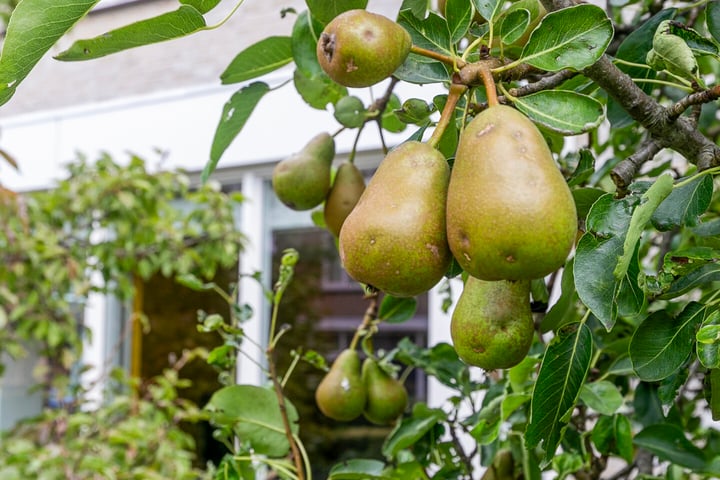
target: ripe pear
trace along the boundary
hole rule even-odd
[[[335,82],[348,87],[365,87],[373,85],[390,76],[405,60],[409,53],[412,42],[409,34],[403,27],[386,17],[360,9],[354,9],[341,13],[328,24],[320,35],[317,47],[317,57],[322,68]]]
[[[508,106],[498,105],[486,109],[473,119],[461,134],[448,190],[447,211],[447,228],[448,240],[452,253],[464,270],[471,275],[484,280],[513,280],[541,278],[563,265],[573,245],[577,230],[577,213],[572,195],[542,135],[535,125],[520,112]]]
[[[359,169],[353,163],[348,162],[341,164],[336,173],[334,181],[324,205],[324,216],[326,227],[334,236],[338,236],[342,225],[347,217],[354,208],[365,189],[365,181],[363,176]]]
[[[323,414],[328,417],[340,421],[350,421],[360,416],[366,406],[366,389],[361,376],[361,366],[359,356],[355,349],[345,349],[338,356],[333,363],[329,371],[320,383],[315,393],[316,403]]]
[[[455,349],[461,359],[467,363],[488,370],[509,368],[517,364],[525,358],[532,343],[534,326],[530,305],[530,282],[526,280],[510,281],[486,281],[468,276],[451,318],[451,335]]]
[[[288,207],[295,210],[308,210],[320,205],[326,197],[330,188],[331,166],[335,153],[335,145],[333,137],[324,131],[314,137],[298,152],[277,164],[273,170],[272,183],[276,196]]]
[[[385,425],[389,424],[401,416],[407,406],[408,398],[407,391],[402,383],[383,370],[374,359],[367,357],[362,366],[362,377],[367,393],[367,402],[363,414],[371,422],[380,425]]]
[[[371,286],[397,297],[411,297],[429,290],[442,278],[448,267],[452,258],[448,247],[445,226],[445,205],[449,175],[449,167],[443,155],[429,145],[415,141],[410,141],[400,145],[389,153],[379,166],[357,204],[343,224],[339,238],[339,250],[341,261],[348,274],[357,281]]]

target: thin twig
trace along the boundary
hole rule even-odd
[[[617,164],[610,172],[610,176],[617,188],[617,196],[621,197],[627,194],[627,188],[630,184],[642,165],[655,157],[663,148],[653,139],[648,139],[639,147],[637,151]]]

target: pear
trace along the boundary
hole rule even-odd
[[[322,69],[336,82],[347,87],[365,87],[373,85],[390,76],[405,60],[409,53],[412,42],[409,33],[400,25],[386,17],[360,9],[354,9],[342,13],[333,19],[325,28],[321,34],[317,46],[317,56]]]
[[[360,416],[366,406],[366,390],[361,375],[361,366],[359,356],[355,349],[345,349],[338,356],[333,363],[329,371],[321,381],[315,393],[316,403],[323,414],[328,417],[340,421],[350,421]]]
[[[347,217],[356,205],[365,188],[365,180],[363,175],[353,163],[347,162],[340,165],[336,173],[334,181],[329,193],[325,201],[324,210],[324,216],[326,227],[334,236],[338,236],[342,225]]]
[[[469,275],[452,315],[451,324],[451,335],[455,349],[461,359],[470,365],[477,366],[487,370],[510,368],[525,358],[532,343],[534,326],[530,305],[530,282],[525,280],[515,281],[483,281]]]
[[[362,366],[362,379],[367,392],[367,403],[363,413],[366,419],[373,423],[380,425],[385,425],[389,424],[401,416],[407,406],[408,395],[404,385],[381,368],[373,358],[367,357]]]
[[[369,285],[397,297],[411,297],[429,290],[441,279],[449,266],[452,258],[447,243],[444,208],[449,178],[449,167],[443,155],[429,145],[415,141],[410,141],[400,145],[389,153],[379,166],[357,204],[343,224],[339,238],[339,250],[341,261],[348,274],[357,281]]]
[[[275,166],[272,176],[272,183],[276,196],[288,207],[295,210],[306,210],[311,209],[321,204],[327,195],[330,188],[331,166],[335,153],[335,145],[333,137],[324,131],[312,138],[300,151],[281,161]]]
[[[451,251],[463,269],[471,275],[484,280],[513,280],[541,278],[563,265],[573,245],[577,231],[577,213],[572,195],[541,133],[530,120],[518,111],[508,106],[500,105],[488,108],[475,117],[461,134],[448,190],[447,211],[447,234]]]

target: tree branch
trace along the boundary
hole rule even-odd
[[[630,184],[642,165],[656,156],[662,148],[655,140],[649,139],[644,142],[637,151],[617,164],[610,172],[610,176],[617,188],[617,192],[619,196],[624,196],[627,192],[627,188]]]

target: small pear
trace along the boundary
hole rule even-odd
[[[366,390],[361,375],[361,366],[358,352],[352,349],[345,349],[337,356],[330,369],[318,386],[315,393],[316,403],[323,414],[328,417],[338,421],[350,421],[360,416],[366,406]]]
[[[402,383],[383,370],[374,359],[367,357],[362,366],[362,377],[367,393],[367,403],[363,412],[366,419],[373,423],[380,425],[388,425],[402,415],[407,405],[408,399],[407,391]]]
[[[401,26],[387,17],[360,9],[354,9],[341,13],[328,24],[320,35],[317,47],[317,56],[322,69],[336,82],[347,87],[367,87],[375,84],[390,76],[405,60],[409,53],[412,43],[409,33]]]
[[[509,106],[499,105],[486,109],[473,119],[461,134],[448,190],[447,211],[447,227],[448,241],[453,254],[463,269],[471,275],[484,280],[511,280],[541,278],[563,265],[574,243],[577,231],[577,214],[573,197],[542,135],[535,125],[520,112]]]
[[[306,210],[311,209],[321,204],[327,195],[330,188],[331,166],[335,153],[335,145],[333,137],[329,133],[324,132],[315,136],[298,152],[277,164],[273,170],[272,183],[276,196],[288,207],[295,210]]]
[[[469,276],[452,315],[451,324],[451,335],[455,349],[461,359],[470,365],[477,366],[487,370],[510,368],[524,359],[532,343],[534,326],[530,305],[530,282],[525,280],[517,281],[485,281]]]
[[[347,217],[354,208],[365,189],[365,181],[363,176],[359,169],[353,163],[345,162],[337,170],[333,184],[326,199],[324,207],[324,216],[326,227],[336,237],[339,235],[341,227]]]
[[[400,145],[389,153],[379,166],[357,204],[345,221],[340,232],[339,241],[340,258],[348,274],[357,281],[369,285],[397,297],[411,297],[429,290],[444,276],[452,258],[448,247],[445,226],[445,205],[449,173],[449,167],[443,155],[429,145],[415,141],[410,141]]]

